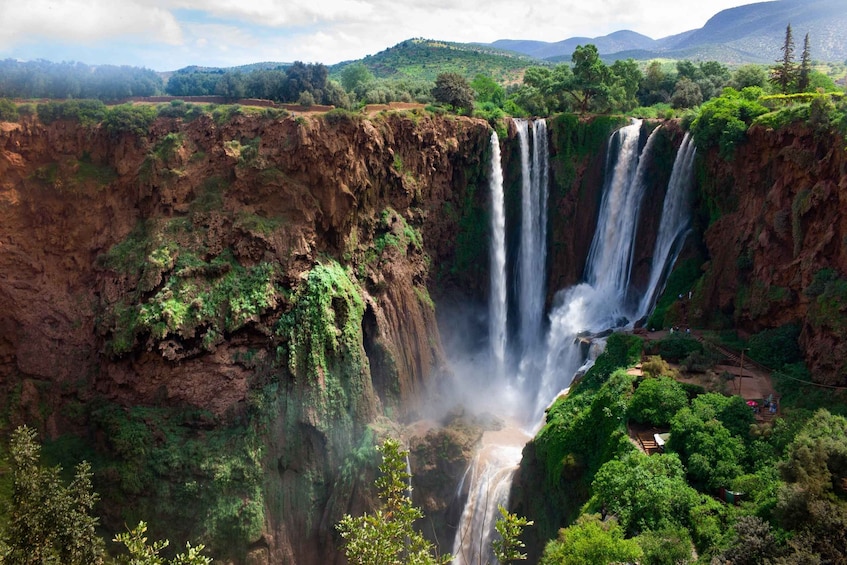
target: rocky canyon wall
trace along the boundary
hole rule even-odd
[[[139,518],[151,522],[151,532],[179,545],[185,537],[208,543],[217,558],[258,563],[328,563],[337,560],[335,524],[343,512],[361,512],[369,501],[359,481],[372,479],[374,434],[413,413],[431,381],[443,373],[443,356],[428,288],[481,287],[488,249],[466,234],[485,213],[484,162],[490,128],[482,121],[421,113],[387,113],[370,118],[338,111],[315,117],[280,117],[248,113],[190,119],[158,118],[140,133],[61,120],[45,125],[33,118],[0,125],[0,396],[9,425],[27,422],[43,429],[47,454],[94,460],[104,526],[116,532]]]
[[[800,328],[799,343],[813,379],[823,384],[847,386],[847,208],[847,151],[843,137],[831,130],[816,131],[802,122],[777,130],[753,126],[730,160],[721,159],[716,150],[699,154],[697,174],[701,197],[699,220],[709,257],[692,306],[695,322],[716,327],[737,327],[748,335],[793,324]]]

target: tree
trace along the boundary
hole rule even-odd
[[[649,456],[637,450],[622,457],[610,460],[599,469],[592,484],[593,496],[589,506],[596,511],[603,508],[618,519],[621,527],[627,532],[631,533],[672,527],[687,526],[690,509],[696,504],[697,494],[685,481],[685,471],[677,454],[664,454]]]
[[[515,561],[527,559],[527,555],[520,551],[526,546],[519,538],[526,526],[534,525],[532,521],[528,521],[525,517],[520,517],[516,514],[510,513],[502,506],[497,506],[501,516],[495,524],[495,528],[501,538],[492,542],[492,547],[495,555],[500,565],[507,565]]]
[[[637,561],[643,554],[636,540],[624,539],[624,531],[613,517],[603,521],[598,514],[581,515],[572,526],[560,530],[556,540],[551,540],[546,546],[540,562],[541,565],[590,565]]]
[[[585,113],[591,109],[602,111],[608,107],[608,99],[610,92],[610,78],[611,74],[608,67],[601,60],[596,46],[592,44],[578,46],[572,55],[573,69],[573,76],[567,88],[568,93],[573,97],[581,113]]]
[[[614,62],[610,68],[611,76],[613,81],[612,96],[612,104],[615,109],[624,111],[628,111],[636,107],[638,103],[636,96],[642,78],[642,74],[636,62],[632,58],[625,60],[618,60]]]
[[[778,65],[773,68],[771,74],[771,82],[779,87],[780,91],[785,94],[790,92],[796,80],[796,66],[794,62],[794,43],[791,26],[789,23],[786,29],[784,44],[781,48],[783,55],[781,59],[777,61]]]
[[[41,467],[40,462],[41,446],[36,442],[36,431],[23,425],[13,432],[10,447],[13,482],[12,506],[6,530],[2,536],[6,553],[3,562],[11,564],[37,565],[51,563],[89,565],[102,563],[103,541],[96,533],[98,519],[91,514],[98,497],[91,485],[92,472],[89,464],[84,462],[77,466],[74,477],[69,485],[65,485],[60,477],[61,467]]]
[[[703,101],[703,97],[700,86],[695,82],[687,77],[682,77],[676,84],[674,91],[671,97],[671,103],[673,108],[692,108],[700,105]]]
[[[323,100],[324,95],[323,93],[328,77],[328,68],[324,65],[319,63],[313,64],[306,64],[296,60],[291,66],[286,69],[286,80],[283,92],[284,96],[283,99],[290,102],[297,101],[303,92],[309,92],[315,101]]]
[[[657,378],[646,378],[638,387],[632,397],[628,410],[629,417],[635,421],[655,426],[666,426],[677,412],[686,406],[688,402],[687,394],[681,385],[671,378],[661,376]]]
[[[235,101],[245,96],[245,82],[243,74],[238,71],[225,73],[218,81],[215,86],[215,94],[223,97],[228,101]]]
[[[401,451],[399,441],[388,439],[377,449],[382,453],[383,461],[379,468],[381,475],[376,481],[381,507],[371,514],[365,514],[359,517],[344,516],[337,527],[345,543],[344,551],[349,563],[353,565],[424,565],[445,564],[452,559],[449,555],[438,557],[433,556],[433,546],[413,526],[414,522],[423,517],[422,511],[413,505],[409,493],[409,475],[406,471],[405,459],[408,452]]]
[[[340,74],[340,80],[341,84],[348,93],[352,93],[360,86],[373,82],[375,78],[372,72],[361,62],[356,62],[344,67]]]
[[[810,37],[807,32],[804,39],[804,45],[797,77],[797,89],[800,93],[806,91],[810,84],[811,65],[810,42]]]
[[[113,541],[123,544],[127,549],[129,555],[118,559],[119,563],[126,565],[207,565],[212,562],[211,558],[201,555],[204,548],[203,544],[193,547],[186,541],[186,553],[177,554],[172,560],[166,560],[158,554],[169,545],[168,540],[158,541],[148,544],[146,535],[147,525],[143,520],[133,530],[116,535]]]
[[[477,74],[470,84],[476,94],[476,101],[483,103],[490,102],[498,107],[502,108],[505,101],[505,90],[495,81],[489,76],[482,74]]]
[[[739,66],[732,75],[729,85],[733,88],[740,91],[744,88],[751,86],[765,88],[768,82],[768,78],[766,70],[761,65],[753,64]]]
[[[474,99],[473,90],[464,77],[456,73],[446,72],[438,75],[436,79],[435,86],[432,90],[432,94],[435,100],[442,103],[451,105],[458,110],[463,110],[468,113],[472,113]]]

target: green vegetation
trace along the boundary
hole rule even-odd
[[[5,98],[0,98],[0,121],[14,122],[18,120],[19,114],[17,105]]]
[[[668,311],[677,300],[680,295],[686,296],[688,292],[692,290],[702,275],[701,267],[702,261],[697,258],[690,258],[678,262],[668,277],[663,291],[654,309],[647,322],[646,327],[654,329],[663,329],[671,325],[666,318]]]
[[[142,521],[134,528],[129,531],[116,535],[113,541],[124,544],[129,554],[128,558],[118,559],[118,563],[125,563],[129,565],[207,565],[212,562],[211,558],[201,555],[204,548],[202,544],[192,548],[190,542],[186,542],[186,551],[169,560],[163,558],[158,554],[169,545],[168,540],[156,541],[148,545],[146,534],[147,527],[146,523]]]
[[[508,512],[502,505],[498,505],[498,509],[500,516],[495,524],[495,528],[500,537],[492,542],[492,549],[499,564],[504,565],[517,561],[526,560],[528,556],[520,551],[526,546],[520,538],[524,528],[534,525],[534,522],[527,519],[516,514]]]
[[[13,432],[10,445],[10,454],[13,485],[12,503],[0,532],[0,562],[11,564],[28,564],[59,563],[71,565],[94,565],[104,563],[104,543],[95,530],[99,527],[99,519],[92,515],[99,496],[93,491],[91,466],[85,461],[78,464],[73,478],[67,486],[63,481],[60,467],[44,467],[41,463],[41,446],[37,443],[35,431],[23,425]],[[213,560],[202,555],[203,544],[193,547],[187,542],[185,552],[168,561],[158,555],[168,544],[167,540],[147,544],[146,525],[143,521],[131,531],[117,535],[114,540],[125,544],[130,556],[120,556],[113,562],[131,565],[208,565]]]
[[[625,539],[623,530],[614,517],[604,521],[598,514],[580,516],[574,525],[561,530],[558,538],[547,545],[540,561],[541,565],[591,565],[603,563],[620,563],[637,562],[644,554],[636,541]]]
[[[42,467],[41,462],[41,447],[36,440],[36,431],[25,426],[16,429],[12,435],[9,449],[13,486],[11,506],[2,513],[7,514],[5,527],[0,533],[0,562],[12,564],[60,563],[71,565],[89,565],[103,563],[104,544],[95,532],[99,521],[92,513],[99,496],[93,491],[91,466],[84,462],[77,466],[72,481],[66,486],[62,480],[60,467]]]
[[[738,144],[745,139],[747,130],[755,118],[763,114],[767,113],[767,109],[758,102],[762,93],[761,89],[754,87],[748,87],[740,92],[730,88],[724,89],[722,95],[702,105],[698,116],[691,125],[691,130],[698,148],[703,150],[715,147],[719,148],[720,155],[726,159],[731,159]]]
[[[509,51],[500,50],[488,47],[420,39],[410,39],[353,64],[361,64],[375,76],[381,79],[391,79],[408,78],[432,83],[440,72],[450,72],[459,74],[469,79],[481,74],[491,77],[501,84],[515,80],[526,67],[538,63],[535,59]],[[331,76],[341,75],[350,64],[342,63],[331,68]]]
[[[690,399],[681,385],[666,377],[645,377],[632,393],[635,379],[618,370],[604,380],[596,378],[627,359],[633,364],[638,342],[614,333],[609,339],[609,347],[586,376],[548,410],[547,422],[527,448],[545,477],[532,478],[545,483],[542,496],[554,498],[548,502],[536,501],[542,539],[549,536],[550,520],[566,526],[546,547],[541,563],[592,563],[615,559],[637,559],[645,563],[695,562],[709,562],[713,560],[752,563],[762,562],[795,563],[842,559],[847,547],[843,534],[847,507],[837,478],[843,473],[847,419],[822,410],[815,413],[800,408],[811,390],[797,386],[798,393],[785,394],[780,401],[783,418],[770,423],[756,423],[753,412],[741,397],[701,392]],[[652,425],[670,424],[670,437],[663,452],[649,456],[616,439],[626,432],[620,415]],[[797,329],[788,327],[755,336],[763,349],[785,347],[788,351]],[[735,505],[724,504],[711,497],[722,488],[735,493]],[[650,362],[651,372],[666,373],[667,367],[658,359]],[[822,292],[831,275],[823,273],[812,293]],[[796,365],[784,364],[783,372],[801,378]],[[615,554],[617,550],[627,557],[608,558],[592,552]],[[784,383],[778,373],[774,378],[781,391]],[[579,452],[579,445],[590,446],[594,451]]]
[[[472,112],[474,99],[473,90],[464,77],[455,73],[440,73],[436,79],[432,94],[434,99],[438,102],[450,105],[457,111],[461,110],[468,114]]]
[[[374,513],[355,517],[346,514],[337,527],[345,543],[344,549],[348,562],[354,565],[368,565],[402,563],[422,565],[445,564],[451,561],[452,555],[434,556],[434,546],[414,529],[414,522],[424,517],[422,511],[413,505],[408,492],[410,475],[406,471],[405,458],[408,452],[401,450],[399,442],[388,438],[378,449],[384,455],[380,468],[381,476],[375,481],[381,505]]]
[[[91,66],[76,62],[55,63],[40,59],[33,61],[20,61],[8,58],[0,61],[0,97],[15,98],[96,99],[113,101],[135,96],[151,96],[162,93],[162,79],[156,72],[149,69],[127,66],[101,65]]]
[[[167,526],[170,537],[201,540],[221,556],[239,557],[261,533],[264,521],[263,466],[264,446],[256,424],[223,421],[202,410],[190,409],[132,407],[128,410],[113,404],[102,403],[91,408],[90,420],[93,429],[107,438],[105,448],[95,462],[99,488],[120,510],[120,518],[126,523],[137,523],[146,516],[157,516],[156,534],[166,538],[163,528]]]
[[[661,427],[668,426],[672,417],[688,403],[688,396],[684,388],[674,379],[664,376],[659,376],[655,378],[648,378],[642,381],[636,389],[630,402],[627,414],[631,420],[653,426]]]

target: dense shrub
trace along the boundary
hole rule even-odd
[[[677,363],[684,359],[694,352],[703,352],[703,347],[701,343],[689,335],[679,332],[675,332],[658,341],[652,343],[650,347],[650,353],[657,353],[663,358],[671,362]]]
[[[638,387],[632,397],[628,411],[628,416],[637,422],[657,426],[667,426],[674,415],[688,404],[688,397],[683,387],[673,379],[666,377],[646,378]]]
[[[58,120],[72,120],[84,125],[90,125],[98,123],[107,115],[108,110],[104,103],[98,100],[71,100],[62,102],[51,101],[46,103],[38,104],[37,109],[38,118],[46,125]]]
[[[793,363],[802,360],[802,353],[797,341],[800,334],[800,327],[796,324],[787,324],[778,328],[765,330],[752,336],[749,341],[749,354],[752,359],[769,367],[778,369],[789,363]]]
[[[729,486],[734,478],[744,474],[747,461],[744,441],[749,435],[750,424],[754,421],[753,413],[740,396],[726,397],[712,392],[694,398],[691,406],[682,409],[671,419],[671,434],[667,449],[680,455],[692,483],[703,489],[711,490]]]
[[[155,107],[147,105],[122,104],[109,109],[103,120],[104,125],[108,131],[114,135],[125,133],[130,133],[139,137],[144,137],[148,134],[149,127],[155,119],[157,115],[157,111]]]
[[[727,159],[731,157],[736,146],[744,139],[748,128],[755,118],[767,112],[767,108],[761,105],[758,100],[762,92],[761,88],[753,87],[747,87],[740,92],[730,88],[725,88],[722,95],[703,104],[699,115],[691,125],[691,130],[698,148],[705,149],[712,147],[718,147],[721,156]]]
[[[0,121],[6,121],[10,122],[18,120],[18,111],[17,107],[14,103],[9,100],[0,97]]]

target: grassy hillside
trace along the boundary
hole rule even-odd
[[[454,72],[471,78],[480,73],[490,76],[499,82],[513,82],[521,79],[523,72],[527,67],[546,63],[525,55],[486,46],[446,42],[423,39],[410,39],[361,60],[378,78],[402,78],[406,77],[434,81],[438,74],[445,72]],[[348,61],[329,68],[331,75],[337,74],[353,61]]]

